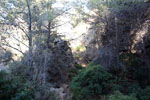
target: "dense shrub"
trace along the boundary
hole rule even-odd
[[[139,100],[150,100],[150,87],[146,87],[146,88],[138,92],[137,96]]]
[[[107,72],[99,65],[89,64],[91,65],[89,65],[84,69],[82,69],[76,77],[74,77],[71,83],[71,88],[74,95],[73,98],[75,100],[83,100],[83,96],[84,98],[85,99],[91,99],[89,98],[93,97],[97,98],[100,95],[105,95],[109,93],[110,91],[112,80],[112,75]]]
[[[50,88],[51,88],[51,85],[50,84],[46,84],[44,85],[38,85],[35,91],[35,96],[34,94],[35,98],[34,100],[60,100],[59,96],[57,95],[56,94],[53,90],[52,92]]]
[[[125,53],[121,55],[120,56],[120,60],[124,62],[127,66],[128,67],[133,66],[137,66],[139,63],[139,59],[138,59],[136,54],[129,53]]]
[[[55,94],[54,92],[50,91],[51,86],[46,84],[44,86],[39,84],[37,82],[33,83],[35,82],[30,82],[26,80],[21,79],[21,77],[15,76],[11,74],[7,73],[4,71],[0,71],[0,100],[59,100]]]
[[[4,62],[2,63],[6,62],[6,63],[10,61],[11,59],[12,61],[12,53],[10,51],[6,51],[0,50],[0,61],[1,63]]]
[[[138,54],[126,53],[124,55],[123,53],[120,57],[120,59],[126,66],[126,70],[125,75],[126,73],[126,78],[131,79],[129,80],[134,80],[138,81],[140,86],[144,87],[149,84],[149,78],[148,80],[149,72],[143,61],[137,56],[139,56]]]
[[[81,70],[83,67],[81,65],[77,64],[75,64],[75,67],[71,68],[69,72],[69,75],[70,79],[71,79],[77,75],[79,70]]]
[[[24,77],[22,78],[28,80],[30,78],[29,75],[29,71],[30,73],[29,68],[31,68],[22,62],[24,61],[16,61],[10,64],[10,70],[12,75],[15,76],[16,76]]]
[[[141,92],[141,88],[139,84],[137,83],[130,83],[128,86],[127,90],[127,94],[131,94],[132,93],[137,94],[140,90]]]
[[[136,100],[138,99],[134,96],[136,95],[132,95],[128,96],[129,95],[124,95],[119,91],[115,91],[113,95],[112,93],[108,98],[108,100]]]
[[[0,80],[1,78],[0,83],[0,99],[3,100],[32,100],[33,98],[33,92],[34,94],[33,89],[31,86],[28,82],[23,82],[20,77],[10,77],[12,76],[7,73],[3,71],[1,71],[0,74]]]
[[[110,90],[115,91],[119,90],[119,91],[123,90],[123,86],[119,84],[112,84],[112,89]]]

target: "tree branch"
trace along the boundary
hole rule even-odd
[[[9,47],[19,52],[24,55],[25,55],[25,53],[18,49],[10,45],[11,44],[5,44],[3,42],[1,46],[0,44],[0,47],[4,47],[2,45]]]
[[[17,27],[23,31],[21,32],[25,32],[24,33],[27,37],[29,40],[29,37],[27,33],[24,29],[25,28],[23,28],[19,25],[15,23],[0,23],[0,24],[5,25],[7,25]]]
[[[59,27],[68,23],[70,21],[66,22],[65,22],[61,24],[54,26],[50,27],[53,28],[51,29]]]

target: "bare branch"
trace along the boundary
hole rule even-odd
[[[20,50],[14,47],[9,44],[4,44],[3,42],[1,46],[0,44],[0,47],[4,47],[2,45],[9,47],[19,52],[24,55],[25,55],[24,52],[23,52]]]
[[[55,28],[62,26],[70,22],[68,21],[69,22],[65,22],[61,24],[54,26],[51,27],[52,29]]]
[[[15,23],[0,23],[0,24],[4,25],[8,25],[12,26],[17,27],[23,31],[21,32],[25,32],[24,33],[27,37],[29,40],[29,37],[27,33],[24,29],[25,28],[23,28],[19,25]]]
[[[14,36],[10,36],[13,38],[18,41],[18,42],[22,44],[28,48],[30,47],[28,46],[24,43],[15,37]]]
[[[56,17],[51,20],[53,20],[60,16],[61,16],[65,13],[71,9],[72,8],[69,8],[67,9],[61,13],[56,16],[54,16]]]
[[[18,42],[22,44],[28,48],[29,48],[26,44],[21,41],[12,35],[10,33],[9,37],[10,36],[14,39],[18,41]],[[5,32],[8,34],[9,34],[6,30]]]
[[[87,33],[84,33],[79,36],[73,39],[67,40],[67,42],[70,42],[76,40],[82,36],[83,36]]]

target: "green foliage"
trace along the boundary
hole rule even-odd
[[[144,89],[139,92],[138,92],[137,96],[139,100],[150,100],[150,87],[147,87]]]
[[[10,62],[8,61],[12,60],[12,53],[9,51],[4,51],[0,50],[0,62]]]
[[[98,7],[99,8],[103,6],[107,6],[105,7],[110,8],[117,10],[121,10],[119,9],[126,8],[126,10],[128,6],[129,8],[132,4],[132,6],[135,5],[140,4],[140,3],[148,1],[149,0],[90,0],[90,3],[94,4],[92,5],[97,5]]]
[[[22,80],[21,77],[15,76],[11,74],[7,73],[4,71],[0,71],[0,100],[59,100],[55,94],[51,90],[50,92],[50,87],[52,86],[45,84],[44,86],[39,84],[37,82],[33,83],[35,82],[30,82],[26,80],[26,82],[23,78]]]
[[[129,94],[134,93],[137,94],[140,90],[141,92],[141,88],[138,83],[132,83],[128,85],[127,92]]]
[[[83,98],[86,98],[87,99],[91,97],[95,97],[101,95],[105,95],[109,93],[111,88],[112,79],[113,79],[111,74],[110,74],[103,69],[100,65],[91,64],[89,65],[84,69],[80,70],[78,75],[75,77],[73,79],[71,83],[71,87],[72,91],[74,94],[73,99],[76,100],[83,100]]]
[[[75,64],[75,68],[80,69],[84,68],[80,65],[78,64],[77,64]]]
[[[149,73],[146,67],[142,66],[143,64],[139,57],[138,58],[137,54],[127,53],[128,54],[124,54],[120,56],[120,60],[126,65],[126,73],[125,71],[126,76],[128,79],[137,80],[140,84],[140,85],[144,87],[144,86],[148,84],[148,77]]]
[[[22,81],[20,77],[13,77],[9,74],[3,71],[1,71],[0,74],[0,80],[1,78],[0,83],[0,96],[1,100],[32,100],[33,98],[33,89],[29,83],[25,82]]]
[[[114,94],[110,95],[108,98],[108,100],[136,100],[138,99],[134,96],[136,95],[127,96],[129,95],[124,95],[119,91],[115,91]]]
[[[119,84],[113,84],[112,87],[111,91],[112,89],[112,91],[123,90],[123,86],[122,86]]]
[[[123,54],[120,56],[120,60],[124,63],[129,67],[130,66],[137,66],[139,63],[139,59],[137,59],[136,54],[128,53],[127,54]]]
[[[14,76],[18,76],[23,77],[24,82],[25,80],[29,80],[30,78],[29,71],[30,73],[29,69],[30,67],[26,65],[28,64],[24,63],[24,61],[16,61],[14,62],[9,65],[10,67],[11,75]]]
[[[75,67],[70,69],[69,74],[69,76],[71,79],[77,75],[79,70],[81,70],[83,67],[81,65],[77,64],[75,64]]]

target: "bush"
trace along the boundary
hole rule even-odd
[[[84,69],[82,69],[76,77],[74,77],[71,83],[71,88],[74,95],[73,98],[75,100],[83,100],[83,97],[87,99],[90,99],[92,97],[96,97],[96,98],[100,95],[105,95],[109,93],[110,91],[111,85],[110,85],[112,82],[112,75],[107,72],[99,65],[89,64],[91,65],[89,65]]]
[[[59,100],[59,97],[58,99],[54,92],[50,91],[51,86],[46,84],[44,86],[39,84],[37,82],[33,83],[35,82],[30,82],[26,80],[22,79],[20,78],[22,77],[15,76],[11,74],[7,73],[4,71],[0,71],[0,100]]]
[[[50,88],[51,88],[51,85],[46,84],[44,85],[38,85],[36,91],[35,92],[35,96],[34,94],[35,98],[34,100],[60,100],[59,96],[56,96],[56,94],[53,90],[52,92]]]
[[[126,71],[125,73],[127,78],[132,80],[136,80],[138,81],[140,86],[142,87],[146,87],[144,86],[149,85],[149,81],[148,77],[149,75],[149,71],[148,71],[146,66],[144,66],[144,62],[138,57],[138,54],[126,53],[124,55],[123,53],[120,57],[120,59],[126,66]]]
[[[9,65],[11,67],[9,68],[11,72],[11,75],[15,77],[15,76],[19,76],[22,77],[22,78],[24,81],[32,79],[31,78],[30,73],[30,69],[29,65],[28,67],[26,63],[25,65],[23,61],[16,61],[14,62]]]
[[[12,53],[10,51],[6,51],[0,50],[0,61],[1,63],[4,62],[2,63],[6,62],[7,63],[12,60]]]
[[[141,88],[138,83],[131,83],[128,85],[127,92],[129,94],[133,93],[136,94],[140,91],[141,91]]]
[[[119,84],[112,84],[112,89],[110,90],[115,91],[119,90],[119,91],[123,90],[123,86],[122,86]]]
[[[25,83],[22,81],[20,77],[13,77],[9,74],[3,71],[0,71],[0,80],[1,78],[0,83],[0,96],[1,100],[32,100],[33,98],[33,89],[29,83],[25,82]]]
[[[115,91],[114,94],[113,94],[108,97],[108,100],[137,100],[137,99],[134,95],[128,96],[129,95],[124,95],[119,91]]]
[[[146,87],[146,88],[138,92],[137,96],[139,100],[150,100],[150,87]]]
[[[79,70],[81,70],[83,67],[81,65],[77,64],[75,64],[75,67],[71,68],[69,72],[69,75],[70,79],[71,79],[77,75]]]

